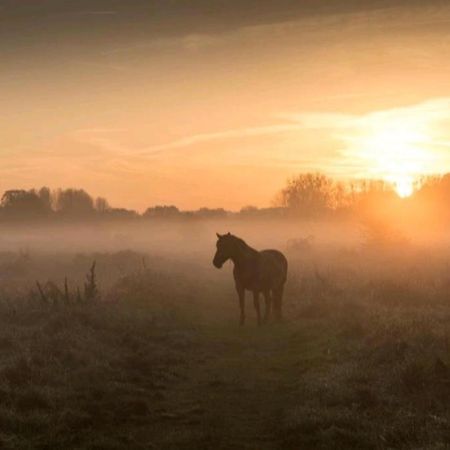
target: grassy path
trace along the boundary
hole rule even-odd
[[[447,335],[435,335],[429,330],[403,325],[400,335],[372,326],[373,331],[364,338],[347,322],[337,322],[336,315],[319,319],[300,317],[287,323],[258,328],[251,322],[244,328],[218,321],[181,322],[175,317],[153,321],[153,315],[126,305],[94,305],[55,310],[26,310],[1,318],[2,360],[0,366],[0,448],[40,450],[56,449],[99,450],[137,449],[235,450],[370,449],[450,448],[448,405],[449,393],[446,352],[448,348]],[[445,361],[437,365],[437,356]]]
[[[313,361],[323,355],[321,345],[316,345],[312,352],[311,339],[306,337],[305,333],[293,330],[287,326],[271,326],[259,328],[250,325],[241,329],[231,326],[220,329],[203,329],[200,346],[196,349],[191,349],[193,356],[192,363],[189,367],[186,379],[169,395],[167,408],[175,412],[171,418],[172,431],[164,435],[164,446],[176,448],[253,449],[279,449],[279,426],[283,418],[283,411],[287,406],[302,400],[296,397],[295,388],[302,375]]]

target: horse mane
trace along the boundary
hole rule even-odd
[[[237,242],[239,245],[247,247],[248,246],[244,240],[234,235],[230,235],[236,243]]]
[[[234,235],[230,235],[233,239],[238,245],[241,249],[252,252],[253,253],[258,253],[258,251],[251,247],[242,239]]]

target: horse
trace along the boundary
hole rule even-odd
[[[245,290],[252,290],[258,325],[262,324],[259,300],[260,292],[265,298],[265,309],[263,322],[267,323],[271,316],[272,304],[276,320],[282,320],[282,298],[287,275],[288,263],[286,258],[279,250],[266,250],[258,251],[249,246],[241,239],[229,233],[222,235],[216,233],[218,239],[216,245],[217,249],[212,263],[219,270],[227,260],[231,260],[234,264],[233,274],[237,293],[239,298],[240,314],[240,326],[245,324]]]

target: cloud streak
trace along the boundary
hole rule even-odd
[[[427,165],[422,168],[428,172],[438,169],[435,161],[440,160],[443,170],[450,170],[450,136],[444,123],[450,122],[450,98],[441,98],[406,107],[396,108],[359,115],[353,114],[322,112],[305,112],[280,114],[274,117],[282,122],[260,126],[253,126],[188,135],[172,141],[138,148],[117,140],[117,133],[126,134],[126,129],[91,129],[79,130],[74,135],[76,139],[90,145],[96,146],[117,157],[132,158],[142,162],[149,158],[163,160],[174,151],[189,150],[184,156],[188,162],[192,152],[199,152],[199,146],[209,143],[224,143],[231,140],[236,141],[234,155],[229,156],[231,161],[261,144],[260,138],[271,136],[276,138],[276,161],[288,165],[293,161],[308,161],[309,168],[316,160],[318,169],[334,173],[337,169],[344,174],[347,166],[349,175],[368,173],[368,165],[381,151],[386,157],[402,150],[404,160],[410,154],[412,158],[417,158],[418,150],[420,154],[427,155]],[[253,159],[259,164],[264,164],[270,160],[274,161],[273,156],[269,158],[266,151]],[[249,144],[243,145],[243,140],[258,139]],[[313,141],[305,138],[305,133],[312,137]],[[212,145],[211,152],[216,149]],[[401,143],[402,149],[398,148]]]
[[[250,127],[219,131],[210,133],[202,133],[184,137],[164,144],[153,146],[145,150],[138,152],[137,155],[144,156],[159,154],[167,150],[179,149],[203,143],[231,139],[236,139],[268,135],[281,134],[301,129],[302,125],[285,123],[258,127]]]

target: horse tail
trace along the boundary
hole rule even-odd
[[[288,262],[286,257],[280,252],[279,253],[279,258],[281,270],[281,279],[280,281],[283,286],[286,283],[288,270]]]

